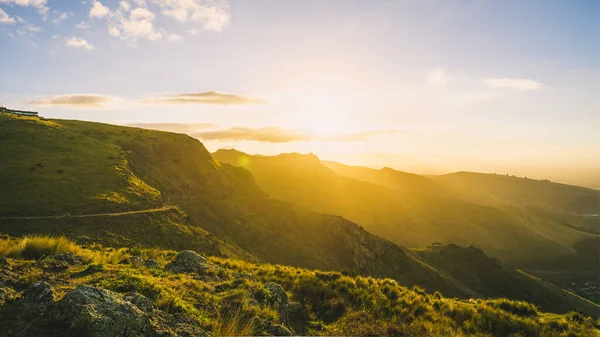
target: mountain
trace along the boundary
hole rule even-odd
[[[317,213],[271,197],[256,185],[251,174],[243,169],[215,161],[199,141],[185,135],[80,121],[39,119],[0,114],[1,157],[6,160],[0,166],[0,175],[7,183],[0,193],[0,219],[2,232],[13,235],[32,233],[69,234],[73,237],[86,236],[95,241],[126,246],[140,245],[173,249],[194,249],[212,254],[247,258],[252,260],[328,270],[352,270],[361,274],[393,278],[408,286],[419,285],[430,291],[438,290],[450,296],[466,296],[453,281],[446,280],[430,267],[408,255],[403,248],[369,233],[359,226],[341,217]]]
[[[423,256],[370,233],[358,225],[337,215],[317,213],[303,206],[272,197],[255,183],[253,175],[245,169],[215,160],[199,141],[185,135],[80,121],[50,120],[0,114],[0,156],[5,160],[0,167],[0,175],[8,188],[0,189],[0,232],[11,235],[40,234],[65,235],[84,244],[101,244],[116,247],[167,249],[191,249],[211,255],[264,263],[275,263],[311,269],[347,271],[359,275],[390,278],[407,287],[419,286],[431,293],[438,291],[447,296],[462,298],[499,296],[484,289],[481,284],[471,283],[467,285],[460,277],[436,268]],[[577,309],[596,316],[597,305],[557,288],[548,288],[543,297],[531,297],[544,285],[535,282],[521,285],[531,289],[518,299],[531,301],[545,310],[564,312]],[[306,165],[296,156],[284,156],[302,175],[321,165],[317,157],[312,157]],[[359,185],[377,192],[380,187],[357,181]],[[336,174],[329,170],[323,183]],[[517,272],[509,268],[502,273],[512,274]],[[389,196],[397,194],[390,190]]]
[[[270,194],[320,212],[338,214],[364,226],[367,230],[402,245],[418,248],[426,247],[433,242],[454,243],[461,245],[476,245],[489,254],[506,262],[539,259],[549,259],[565,256],[587,259],[577,248],[581,243],[597,239],[597,235],[580,231],[559,223],[553,218],[547,219],[514,207],[510,209],[470,198],[450,185],[435,179],[387,169],[379,170],[345,167],[340,164],[325,166],[315,155],[285,154],[274,156],[252,156],[233,150],[220,150],[212,155],[218,161],[234,164],[242,162],[255,178],[258,184]],[[595,262],[586,260],[588,268]]]

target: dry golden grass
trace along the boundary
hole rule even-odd
[[[217,322],[212,333],[216,336],[250,336],[254,334],[255,329],[256,325],[255,321],[255,317],[251,317],[245,316],[240,309],[233,309],[224,317],[220,317],[216,320]]]

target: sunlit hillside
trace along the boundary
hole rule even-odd
[[[564,210],[543,208],[548,212],[541,215],[542,209],[530,211],[526,208],[517,207],[517,201],[505,208],[489,201],[494,198],[486,194],[477,198],[467,194],[453,186],[431,178],[385,169],[380,171],[358,167],[358,172],[348,173],[357,170],[348,168],[335,172],[342,165],[322,164],[315,155],[285,154],[277,156],[252,156],[233,150],[220,150],[213,154],[216,160],[242,166],[252,172],[258,184],[271,194],[318,211],[341,215],[364,226],[368,230],[400,244],[412,247],[425,247],[434,242],[476,245],[490,254],[506,261],[588,254],[577,250],[580,244],[597,238],[596,234],[581,231],[561,223]],[[552,192],[575,203],[582,194],[588,204],[580,206],[591,209],[595,191],[576,187],[567,187],[567,193],[561,194],[562,185],[558,185],[558,190]],[[579,224],[591,224],[588,219],[578,214]],[[568,193],[573,190],[582,192],[574,195]],[[540,204],[545,199],[538,198]]]
[[[12,199],[10,193],[1,194],[4,207],[11,208],[11,203],[24,206],[22,212],[2,215],[2,233],[19,236],[33,234],[65,235],[82,243],[97,243],[114,247],[139,247],[169,249],[192,249],[209,255],[241,259],[252,262],[285,264],[299,267],[343,271],[367,276],[393,278],[402,286],[419,286],[429,293],[437,291],[446,296],[462,298],[489,298],[504,297],[532,302],[546,311],[565,312],[576,309],[594,314],[597,307],[588,301],[505,266],[500,269],[483,265],[477,271],[464,268],[464,273],[444,269],[452,263],[440,265],[428,255],[417,253],[368,232],[363,228],[339,216],[316,213],[308,209],[269,196],[255,184],[252,174],[244,169],[215,161],[198,140],[182,135],[79,121],[47,120],[1,116],[12,136],[1,150],[3,158],[12,158],[12,169],[3,173],[16,181],[29,179],[35,183],[35,189],[24,185],[20,193],[35,194],[35,198]],[[36,172],[47,167],[60,166],[60,156],[53,157],[53,148],[60,149],[61,141],[75,136],[85,143],[97,141],[117,148],[126,167],[139,181],[160,196],[158,204],[123,203],[116,200],[96,201],[96,181],[108,181],[111,176],[119,176],[123,166],[114,165],[90,175],[73,163],[60,173],[54,171]],[[36,174],[56,174],[71,180],[77,180],[77,194],[63,199],[57,197],[53,181],[35,178]],[[58,202],[50,215],[48,210],[34,208],[36,200],[52,196]],[[494,269],[499,280],[510,280],[511,288],[503,289],[499,283],[483,279]],[[71,146],[71,155],[85,157],[88,153],[87,147]],[[103,184],[105,194],[120,193],[121,185]],[[312,164],[321,167],[315,156],[308,166],[297,165],[299,171],[311,172]],[[42,162],[43,168],[29,170],[31,158]],[[20,138],[21,130],[29,130],[35,137]],[[44,144],[49,147],[41,153],[37,144]],[[355,182],[361,186],[378,187],[365,183]],[[482,279],[474,283],[472,276]]]

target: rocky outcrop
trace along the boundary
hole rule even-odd
[[[290,326],[290,322],[288,312],[288,298],[287,294],[281,285],[273,282],[269,282],[264,285],[265,289],[269,292],[270,296],[267,303],[278,311],[281,323],[285,326]]]
[[[124,300],[117,294],[107,290],[86,285],[82,285],[65,295],[54,307],[53,315],[56,320],[64,323],[68,332],[91,337],[98,337],[121,336],[125,337],[144,336],[152,336],[157,335],[150,323],[148,316],[132,303]]]
[[[166,269],[174,273],[194,273],[201,274],[209,268],[209,266],[206,258],[200,255],[193,251],[189,250],[185,250],[178,253],[172,262],[166,265]]]

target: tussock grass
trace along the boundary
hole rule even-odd
[[[216,336],[250,336],[255,334],[256,326],[256,316],[249,316],[243,313],[242,308],[236,307],[238,308],[233,308],[224,315],[219,315],[217,322],[213,330],[213,334]]]
[[[171,273],[161,268],[147,268],[139,263],[119,264],[122,259],[151,258],[163,265],[173,258],[174,252],[136,248],[104,248],[100,246],[81,247],[63,237],[48,237],[38,236],[16,239],[0,239],[0,253],[18,261],[12,261],[21,283],[28,284],[42,280],[52,283],[60,275],[61,284],[52,284],[60,294],[81,284],[89,284],[124,294],[136,293],[145,296],[168,320],[182,318],[216,336],[273,335],[274,326],[285,320],[271,302],[271,296],[265,286],[266,282],[274,282],[284,287],[290,302],[289,317],[293,330],[300,335],[354,335],[466,336],[596,336],[600,325],[600,321],[578,313],[561,315],[542,312],[529,303],[504,299],[469,300],[465,301],[443,297],[440,293],[431,294],[418,287],[408,288],[391,279],[380,279],[327,271],[317,271],[278,265],[256,264],[234,259],[210,257],[209,261],[219,267],[203,276]],[[62,252],[70,252],[86,258],[83,264],[70,267],[67,272],[48,269],[43,262]],[[43,263],[31,262],[32,258],[41,258]]]

